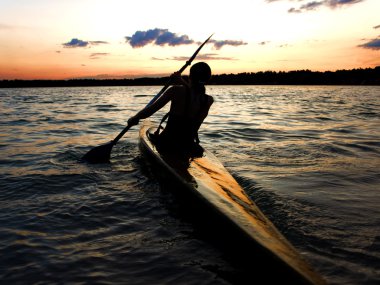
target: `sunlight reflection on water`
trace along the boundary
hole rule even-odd
[[[161,87],[146,87],[37,88],[33,89],[0,89],[0,202],[1,244],[0,278],[9,282],[29,279],[33,283],[62,280],[73,282],[129,281],[134,284],[144,284],[160,279],[164,283],[177,278],[180,284],[212,283],[216,276],[219,283],[229,283],[222,277],[230,274],[238,274],[215,249],[196,237],[191,226],[179,218],[170,194],[159,191],[160,187],[141,157],[138,148],[138,127],[132,128],[114,149],[110,165],[91,166],[78,163],[78,159],[90,148],[113,139],[124,127],[128,118],[145,105]],[[250,196],[281,231],[332,284],[371,284],[380,277],[375,268],[379,261],[380,221],[378,187],[380,180],[380,108],[379,87],[327,86],[208,86],[208,92],[216,100],[200,134],[202,144],[216,155],[232,173]],[[163,111],[151,118],[156,124],[163,115]]]

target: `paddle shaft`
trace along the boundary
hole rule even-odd
[[[131,127],[130,125],[127,125],[117,136],[113,141],[112,139],[112,144],[115,145],[124,135]]]
[[[202,48],[208,41],[212,36],[213,34],[203,42],[189,59],[182,67],[178,72],[180,74],[189,66]],[[170,77],[168,81],[165,85],[155,97],[147,104],[145,108],[146,108],[155,102],[166,90],[170,85],[172,78]],[[115,145],[124,135],[132,126],[128,125],[117,135],[117,136],[113,141],[112,139],[112,144]]]

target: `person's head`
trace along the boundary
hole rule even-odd
[[[211,77],[211,69],[207,63],[203,62],[199,62],[195,64],[190,68],[190,74],[189,76],[193,84],[199,84],[204,85]]]

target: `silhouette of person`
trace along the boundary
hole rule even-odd
[[[155,135],[149,136],[156,145],[160,151],[169,151],[184,152],[200,156],[203,151],[199,144],[198,130],[208,114],[210,108],[214,101],[213,97],[206,94],[205,85],[211,77],[211,69],[207,63],[200,62],[195,64],[191,67],[188,82],[177,73],[171,74],[172,78],[182,84],[172,86],[154,102],[143,109],[129,119],[128,124],[132,126],[138,124],[139,120],[148,118],[163,107],[169,102],[171,103],[166,126],[160,134],[160,126]]]

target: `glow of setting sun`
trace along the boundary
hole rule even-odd
[[[203,48],[197,59],[208,61],[213,68],[214,73],[229,73],[307,69],[318,71],[373,67],[380,65],[380,21],[378,17],[380,1],[374,0],[331,1],[249,0],[223,1],[192,1],[185,4],[170,0],[159,1],[85,0],[52,1],[44,0],[29,1],[25,0],[14,1],[4,0],[0,4],[0,79],[61,79],[86,77],[101,78],[167,75],[182,66],[185,58],[191,56],[199,44],[214,32],[213,42]],[[159,31],[163,44],[137,37],[136,32]],[[147,43],[133,48],[127,38],[134,37]]]

